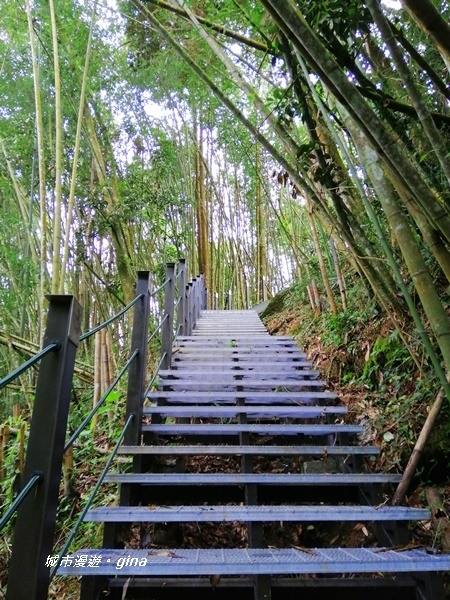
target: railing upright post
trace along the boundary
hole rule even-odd
[[[227,297],[227,302],[226,300],[227,307],[225,307],[229,310],[232,310],[232,291],[230,290],[228,290]]]
[[[134,307],[134,312],[132,333],[131,340],[131,353],[137,349],[138,353],[129,367],[126,412],[126,419],[132,414],[136,415],[126,432],[124,439],[126,445],[140,445],[142,414],[144,400],[143,396],[145,389],[145,384],[147,361],[147,350],[148,330],[150,306],[150,273],[147,271],[139,271],[137,275],[136,296],[143,294],[144,297],[137,302]]]
[[[219,296],[218,292],[215,292],[214,297],[214,310],[218,310],[218,300]]]
[[[204,276],[205,275],[201,274],[197,281],[197,312],[196,310],[197,321],[200,316],[201,311],[203,307],[203,302],[204,280]]]
[[[187,335],[185,331],[185,322],[186,300],[186,270],[185,259],[180,259],[178,269],[178,296],[179,302],[177,316],[177,335]]]
[[[167,263],[166,268],[166,279],[168,282],[165,287],[164,308],[164,315],[165,321],[162,328],[162,341],[161,352],[164,357],[160,367],[164,370],[167,370],[171,368],[172,355],[173,337],[174,300],[175,282],[174,273],[175,275],[175,263]]]
[[[191,309],[191,322],[192,330],[196,328],[197,316],[198,294],[198,282],[197,278],[193,278],[191,292],[191,298],[192,302]]]
[[[79,342],[81,323],[81,307],[73,296],[49,295],[50,304],[43,346],[55,341],[60,343],[59,349],[46,355],[40,364],[23,478],[25,483],[37,472],[42,473],[42,480],[24,500],[18,510],[15,527],[6,598],[10,600],[47,600],[50,571],[48,558],[52,551],[64,446],[71,395],[72,382],[76,353]]]
[[[186,285],[185,294],[185,335],[188,336],[192,335],[191,320],[191,285],[190,283]]]

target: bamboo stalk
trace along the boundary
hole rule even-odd
[[[327,273],[322,251],[320,245],[314,220],[312,213],[312,203],[308,201],[309,206],[307,212],[311,230],[312,237],[316,252],[319,264],[319,266],[329,305],[333,315],[337,315],[337,308]]]
[[[321,312],[321,303],[320,294],[318,289],[317,284],[315,279],[311,279],[311,289],[314,302],[314,310],[317,317]]]
[[[6,446],[5,439],[4,430],[5,426],[1,426],[0,429],[0,482],[4,480],[6,476],[6,473],[4,461],[5,452],[4,450]]]
[[[342,305],[343,310],[346,311],[347,309],[347,303],[345,285],[344,281],[340,267],[337,253],[334,241],[330,236],[329,241],[333,262],[339,287]]]
[[[73,462],[73,445],[71,445],[64,454],[63,465],[63,479],[64,495],[67,499],[73,497],[74,493],[72,482],[73,480],[73,469],[74,471]]]
[[[94,384],[93,405],[94,408],[97,405],[101,397],[101,372],[100,368],[101,354],[101,332],[97,332],[95,335],[94,358]],[[97,412],[92,419],[91,428],[95,432],[97,426],[98,418]]]
[[[402,479],[397,488],[392,501],[393,506],[400,504],[403,500],[409,487],[418,465],[422,457],[424,449],[435,424],[443,403],[446,396],[444,388],[441,387],[433,404],[430,410],[410,458],[403,474]],[[450,376],[447,377],[450,381]]]
[[[24,466],[25,458],[25,444],[26,430],[27,426],[25,422],[20,424],[19,437],[19,442],[18,465],[18,470],[22,476]]]
[[[312,310],[315,312],[316,307],[315,306],[314,299],[310,284],[307,284],[306,287],[310,303]]]
[[[53,53],[55,112],[55,182],[53,204],[53,246],[52,269],[52,294],[57,294],[59,289],[61,250],[61,213],[62,191],[63,144],[63,124],[61,94],[60,65],[59,61],[58,34],[55,8],[53,0],[49,0],[49,5],[51,25],[51,32]]]

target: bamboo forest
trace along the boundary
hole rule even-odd
[[[385,545],[409,552],[427,548],[423,570],[435,574],[434,584],[412,584],[401,598],[444,599],[448,576],[433,573],[446,570],[450,543],[450,12],[447,0],[6,0],[0,4],[0,332],[0,511],[0,599],[75,598],[178,598],[228,598],[231,584],[244,598],[288,600],[303,584],[318,599],[304,582],[341,574],[343,595],[356,566],[310,571],[225,570],[213,573],[197,568],[199,592],[187,567],[165,596],[145,590],[129,569],[141,555],[114,555],[116,582],[101,593],[97,578],[73,571],[61,560],[76,548],[126,548],[173,560],[181,551],[163,548],[287,548],[315,561],[313,547],[377,548]],[[181,441],[181,433],[151,433],[151,427],[240,427],[239,445],[276,444],[272,429],[242,433],[250,421],[270,417],[245,413],[244,385],[230,386],[222,361],[226,349],[237,355],[242,343],[255,358],[253,394],[288,393],[289,376],[272,376],[274,361],[258,349],[261,326],[258,314],[275,344],[299,344],[313,398],[335,397],[321,425],[360,428],[357,440],[348,442],[347,433],[323,434],[322,447],[376,448],[372,457],[343,459],[342,468],[382,473],[398,486],[376,498],[362,489],[363,504],[394,510],[397,523],[400,508],[428,511],[403,535],[376,538],[375,518],[357,518],[345,529],[318,528],[319,518],[288,518],[284,501],[268,493],[260,508],[284,506],[262,526],[257,515],[230,519],[230,524],[202,523],[173,530],[164,515],[151,530],[133,525],[128,538],[104,519],[82,524],[95,486],[95,506],[163,506],[173,503],[167,495],[138,497],[135,487],[109,475],[101,487],[96,481],[118,451],[116,473],[128,473],[119,441],[130,447],[147,441],[160,447]],[[28,484],[37,490],[54,479],[54,519],[39,559],[22,557],[24,577],[40,582],[22,594],[14,533],[30,531],[21,521],[21,497],[9,514],[9,508]],[[232,394],[239,412],[214,417],[193,401],[192,413],[168,405],[178,388],[171,371],[205,327],[202,365],[182,392],[208,394],[216,377],[222,394]],[[49,399],[62,375],[39,373],[60,351],[57,317],[72,297],[69,341],[76,339],[66,415]],[[34,424],[48,415],[60,433],[46,433],[53,475],[25,464],[35,445]],[[242,454],[230,456],[172,459],[180,473],[229,473]],[[293,457],[287,466],[265,457],[265,473],[279,476],[293,472],[309,476],[307,459]],[[290,409],[280,408],[274,427],[309,427],[315,415],[292,417],[296,399]],[[131,472],[166,472],[159,457],[132,457]],[[255,503],[261,487],[242,479],[245,510]],[[262,458],[243,456],[239,475],[260,473]],[[133,379],[141,381],[139,409],[133,409]],[[272,573],[291,573],[290,583],[277,583]],[[214,505],[240,501],[224,493]],[[41,545],[41,533],[26,540],[31,547]],[[228,444],[225,428],[213,444]],[[238,576],[255,581],[242,590]],[[161,403],[169,412],[151,416]],[[28,360],[29,368],[8,376]],[[136,342],[143,327],[150,334]],[[265,390],[262,380],[276,380]],[[148,298],[142,313],[139,298]]]

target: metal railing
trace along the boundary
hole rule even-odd
[[[202,308],[206,308],[206,293],[203,275],[186,284],[186,264],[181,259],[175,276],[175,263],[167,263],[165,282],[150,293],[150,274],[147,270],[138,273],[136,296],[129,304],[103,323],[80,336],[81,307],[72,296],[49,296],[50,304],[43,349],[0,381],[0,389],[31,367],[40,362],[23,479],[26,484],[0,520],[0,528],[5,526],[17,511],[6,600],[32,600],[46,596],[51,578],[56,574],[60,559],[68,550],[112,463],[121,443],[137,446],[141,440],[143,403],[155,381],[161,368],[171,369],[173,340],[179,335],[191,335]],[[51,571],[46,563],[53,549],[58,493],[64,453],[71,447],[105,402],[127,371],[128,383],[124,426],[89,499],[82,510]],[[66,434],[76,353],[79,342],[89,338],[129,311],[133,306],[134,311],[129,358],[98,402],[66,441]],[[161,358],[146,387],[147,353],[149,342],[161,334]],[[160,322],[152,333],[148,332],[151,299],[164,290],[164,308]],[[24,544],[24,539],[36,542]]]
[[[27,361],[0,380],[0,389],[6,386],[34,365],[38,363],[42,358],[52,351],[55,351],[59,349],[59,344],[56,342],[52,342],[40,351],[33,356]]]

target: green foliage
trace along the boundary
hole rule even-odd
[[[352,312],[354,311],[346,311],[333,316],[331,313],[325,313],[322,320],[323,330],[322,340],[325,345],[337,347],[346,343],[348,336],[354,327],[364,322],[367,317],[366,311]]]
[[[378,384],[380,380],[386,384],[392,384],[412,372],[414,365],[411,357],[399,336],[396,330],[387,337],[378,337],[375,342],[371,350],[369,358],[366,362],[361,380],[365,383],[372,384]]]

